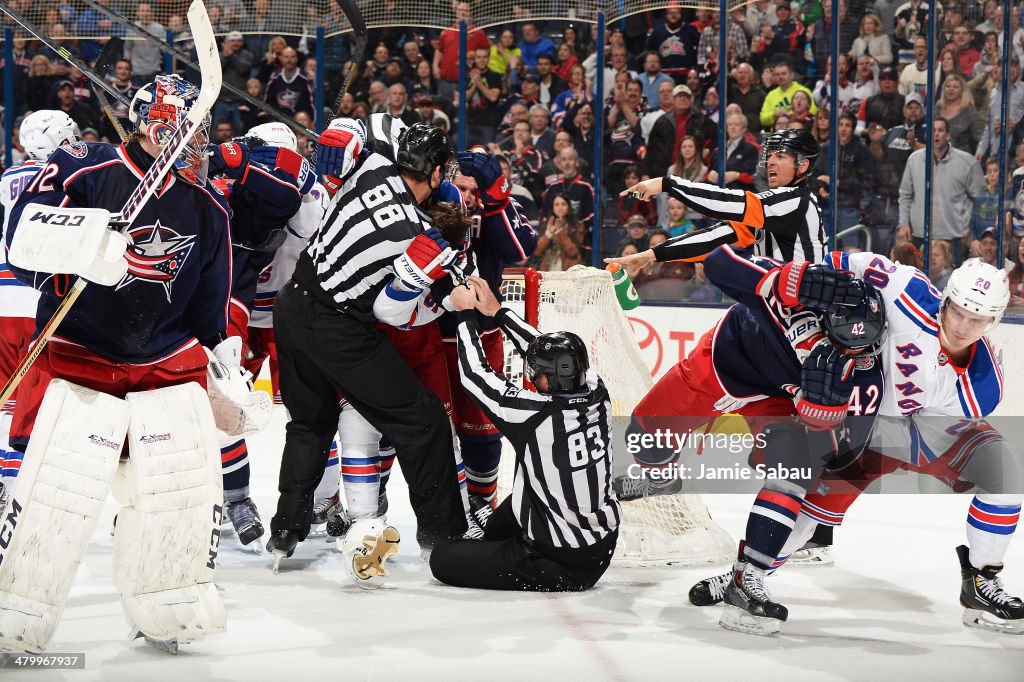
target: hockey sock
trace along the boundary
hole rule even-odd
[[[833,544],[834,530],[834,526],[819,524],[815,530],[809,542],[815,543],[816,545],[823,546],[829,546]]]
[[[386,440],[381,439],[379,451],[380,475],[381,487],[385,486],[390,476],[391,470],[395,461],[395,449]]]
[[[997,565],[1002,564],[1004,556],[1014,533],[1021,509],[1021,497],[1017,495],[1003,495],[979,494],[973,498],[967,517],[966,534],[970,551],[970,562],[976,568],[982,568],[987,565]]]
[[[325,466],[323,475],[315,491],[313,499],[318,500],[330,498],[339,492],[340,486],[340,461],[338,453],[337,441],[332,441]]]
[[[368,457],[341,457],[341,477],[344,487],[348,509],[353,519],[372,518],[377,517],[379,484],[381,476],[379,458],[372,455]]]
[[[459,439],[461,446],[467,481],[467,489],[469,494],[481,496],[492,502],[496,494],[498,472],[501,453],[501,445],[500,436],[482,438],[460,434]]]
[[[249,458],[245,440],[242,439],[221,447],[222,476],[223,480],[224,498],[226,502],[238,502],[249,496],[249,489],[250,473]]]
[[[743,552],[744,558],[753,565],[768,571],[783,561],[780,557],[781,551],[793,529],[801,507],[802,490],[797,486],[782,481],[769,483],[758,493],[748,517]]]

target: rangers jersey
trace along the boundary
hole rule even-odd
[[[8,266],[6,260],[6,249],[0,248],[0,317],[35,318],[39,295],[36,290],[19,282]],[[39,170],[43,168],[44,162],[33,160],[28,160],[6,170],[0,178],[0,203],[3,209],[3,235],[6,237],[10,213],[18,197],[29,185]]]

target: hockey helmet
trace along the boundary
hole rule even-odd
[[[129,110],[129,119],[152,144],[164,145],[178,128],[185,123],[187,113],[195,102],[200,92],[196,86],[176,74],[156,76],[153,81],[140,88],[133,98]],[[175,162],[175,167],[179,174],[187,180],[197,184],[205,182],[207,157],[205,151],[209,138],[210,117],[208,113],[203,123]]]
[[[542,374],[547,377],[551,393],[568,393],[580,391],[586,384],[586,374],[590,366],[588,350],[585,344],[579,336],[571,332],[561,331],[542,334],[533,339],[528,346],[526,354],[527,374],[531,382],[535,382],[537,376]]]
[[[819,145],[810,132],[804,129],[786,129],[769,134],[762,147],[760,157],[760,165],[765,166],[770,155],[777,152],[794,154],[797,169],[803,160],[809,160],[813,167],[813,162],[818,156],[820,152]],[[803,176],[798,174],[794,181],[800,180]],[[809,167],[807,173],[811,172]]]
[[[435,167],[441,167],[441,178],[446,179],[454,175],[454,152],[448,139],[443,131],[423,122],[418,122],[402,131],[398,139],[397,165],[401,171],[419,181],[429,181]]]
[[[285,124],[278,122],[270,122],[255,126],[248,131],[245,137],[238,140],[248,144],[251,148],[261,146],[272,146],[298,152],[297,140],[293,131]]]
[[[875,287],[865,280],[863,300],[856,306],[835,306],[823,315],[823,327],[830,342],[839,349],[862,350],[864,355],[875,355],[880,351],[887,327],[884,301]]]
[[[44,161],[61,145],[80,141],[82,136],[78,125],[65,112],[57,110],[39,110],[27,115],[21,122],[19,134],[19,142],[31,159]]]
[[[1010,292],[1008,276],[1005,270],[999,269],[977,258],[970,258],[951,273],[943,293],[940,311],[950,300],[971,313],[993,318],[984,333],[990,332],[1000,321],[1010,300]]]

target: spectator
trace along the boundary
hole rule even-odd
[[[753,39],[751,45],[751,52],[757,56],[762,64],[786,62],[793,68],[803,73],[804,58],[805,28],[802,22],[792,16],[792,10],[789,0],[777,0],[776,9],[777,24],[763,29],[761,35]]]
[[[39,54],[31,59],[25,90],[25,106],[28,111],[34,111],[47,108],[51,91],[56,78],[51,72],[51,63],[46,56]]]
[[[513,107],[520,104],[528,112],[533,105],[539,103],[540,85],[540,75],[535,71],[529,71],[523,76],[520,86],[520,91],[509,95],[504,104],[504,111],[499,126],[499,132],[510,129],[512,121],[511,114]]]
[[[644,58],[644,70],[640,77],[643,95],[649,109],[659,106],[659,99],[658,94],[660,86],[666,83],[674,85],[673,79],[668,75],[661,72],[661,59],[656,52],[648,52]]]
[[[761,129],[760,114],[766,94],[760,84],[752,66],[748,63],[740,62],[731,72],[732,82],[729,87],[727,101],[738,104],[747,118],[747,129],[754,133],[758,133]]]
[[[712,284],[705,274],[703,263],[698,262],[694,264],[694,276],[684,282],[681,288],[682,300],[688,300],[693,302],[710,303],[720,302],[723,298],[720,290]]]
[[[828,144],[830,136],[830,128],[831,124],[830,117],[830,111],[826,108],[820,108],[814,118],[814,123],[810,129],[812,135],[821,147]]]
[[[916,93],[912,93],[905,98],[903,110],[903,122],[887,131],[883,131],[878,128],[868,128],[868,146],[873,156],[878,174],[877,193],[871,211],[870,223],[872,227],[889,229],[895,226],[898,220],[899,188],[909,156],[915,150],[923,148],[927,133],[927,125],[924,119],[923,99]]]
[[[956,25],[952,33],[952,41],[942,49],[942,53],[955,48],[961,71],[965,75],[972,74],[975,66],[982,59],[979,50],[972,44],[973,34],[966,25]],[[951,6],[947,16],[952,16],[953,7]]]
[[[239,130],[246,131],[259,124],[266,114],[256,107],[244,101],[239,104],[238,109],[241,121],[241,125]],[[249,78],[246,82],[246,91],[251,96],[258,99],[263,99],[263,85],[257,78]]]
[[[977,255],[986,263],[993,266],[998,269],[1005,269],[1012,268],[1013,264],[1007,260],[1004,256],[999,256],[997,229],[991,226],[982,232],[977,245]]]
[[[380,113],[384,111],[387,105],[387,87],[380,81],[374,81],[369,84],[367,104],[371,113]]]
[[[877,73],[877,68],[872,57],[868,55],[863,55],[856,60],[856,69],[852,95],[848,109],[857,112],[864,101],[880,92],[876,77]]]
[[[891,249],[890,254],[891,261],[914,267],[923,271],[923,256],[920,250],[910,242],[902,242]]]
[[[811,107],[813,106],[812,97],[809,93],[799,90],[794,93],[792,98],[790,120],[799,122],[809,129],[813,126],[814,116],[811,112]]]
[[[274,33],[278,23],[272,15],[272,6],[270,0],[256,0],[252,3],[253,9],[251,16],[246,17],[245,24],[247,31],[246,48],[254,55],[265,55],[271,50],[270,43],[274,37],[278,37]],[[261,79],[264,83],[267,79]],[[275,53],[280,52],[280,48]]]
[[[525,101],[519,101],[507,100],[506,105],[508,108],[504,117],[499,123],[497,145],[503,149],[511,148],[513,131],[515,124],[521,121],[528,122],[529,108]]]
[[[550,108],[553,99],[567,89],[566,83],[553,72],[553,59],[548,55],[544,54],[537,57],[536,64],[536,71],[539,77],[540,92],[539,93],[539,102]]]
[[[535,68],[541,55],[547,55],[553,61],[556,54],[554,43],[549,39],[541,34],[536,23],[528,21],[521,25],[522,38],[519,45],[522,56],[522,65],[528,69]]]
[[[641,201],[633,197],[616,195],[616,206],[619,224],[625,224],[630,217],[637,216],[642,217],[649,228],[657,224],[657,216],[656,203]],[[624,187],[630,187],[640,182],[640,168],[636,165],[629,165],[623,170],[622,183]]]
[[[46,56],[50,62],[50,73],[55,76],[62,77],[66,77],[70,71],[70,68],[65,60],[55,51],[48,46],[44,46],[40,51],[39,54]],[[59,23],[50,24],[49,35],[50,39],[59,49],[66,50],[73,57],[78,58],[79,54],[78,49],[72,44],[67,42],[65,37],[66,35],[65,27]]]
[[[473,61],[468,73],[467,102],[467,140],[470,146],[477,144],[485,145],[494,139],[500,114],[498,102],[501,94],[502,75],[488,68],[490,52],[487,48],[480,48],[474,51]]]
[[[1017,244],[1017,260],[1018,266],[1011,271],[1009,277],[1009,282],[1011,295],[1010,306],[1017,309],[1018,315],[1024,308],[1024,239]]]
[[[664,221],[659,221],[662,229],[673,237],[688,233],[697,228],[687,216],[688,209],[683,202],[673,197],[668,197],[666,204],[666,216]]]
[[[535,226],[539,225],[538,220],[538,212],[536,203],[531,193],[523,186],[515,182],[512,173],[512,167],[505,155],[500,154],[496,155],[504,176],[510,187],[510,194],[520,205],[529,221]]]
[[[862,222],[862,211],[874,194],[874,184],[877,179],[874,160],[868,149],[855,134],[857,118],[849,111],[840,113],[837,124],[838,166],[836,179],[840,189],[836,199],[836,231],[840,232]],[[829,146],[824,146],[815,165],[816,180],[820,183],[819,192],[825,207],[829,196],[830,166]],[[859,235],[840,241],[840,249],[855,244],[862,246]]]
[[[236,30],[227,34],[222,44],[220,59],[224,83],[240,89],[244,89],[255,60],[254,55],[245,48],[243,35]],[[213,119],[216,123],[228,119],[236,131],[243,129],[241,115],[238,109],[243,100],[226,89],[222,89],[220,96],[215,107]]]
[[[904,97],[898,93],[898,74],[895,68],[887,65],[880,70],[878,78],[879,93],[863,101],[857,113],[857,135],[866,135],[871,126],[884,131],[899,125],[903,118]]]
[[[512,168],[513,177],[517,183],[522,185],[531,192],[535,202],[539,204],[543,188],[541,184],[540,171],[545,159],[542,153],[532,146],[529,123],[525,121],[519,121],[514,125],[512,138],[507,146],[508,157]]]
[[[125,59],[118,59],[114,67],[115,76],[107,81],[122,97],[127,102],[131,102],[137,90],[131,81],[131,63]],[[125,130],[131,130],[128,106],[113,98],[110,103],[112,111]],[[104,117],[101,131],[108,140],[117,140],[117,134],[110,122]]]
[[[754,191],[754,178],[759,162],[760,150],[746,139],[747,132],[746,123],[746,117],[741,114],[729,115],[726,121],[727,142],[726,147],[725,183],[727,188]],[[713,152],[710,156],[710,166],[713,170],[708,173],[707,181],[711,183],[717,183],[719,179],[717,170],[718,164],[718,152]],[[804,92],[799,94],[806,96]]]
[[[635,287],[642,301],[680,301],[684,299],[682,284],[693,277],[694,266],[690,263],[679,261],[669,261],[667,262],[652,262],[642,268],[632,279]],[[657,230],[649,234],[649,247],[652,248],[668,240],[671,236],[664,230]]]
[[[940,239],[931,239],[930,262],[930,268],[929,275],[933,286],[940,291],[944,289],[954,268],[953,263],[953,257],[951,244],[948,240]]]
[[[980,160],[989,154],[997,153],[999,144],[998,137],[1002,127],[1001,122],[1003,103],[1000,85],[997,84],[989,100],[987,111],[986,124],[975,157]],[[1009,126],[1012,130],[1024,116],[1024,83],[1020,81],[1021,71],[1020,62],[1016,55],[1012,55],[1009,77],[1010,91]]]
[[[414,82],[417,76],[416,71],[417,66],[424,57],[419,44],[416,40],[411,39],[404,42],[402,46],[402,54],[399,58],[404,78],[409,82]]]
[[[81,36],[89,36],[90,38],[80,42],[79,47],[84,61],[91,64],[97,59],[104,46],[112,36],[124,37],[126,32],[125,26],[114,22],[104,14],[92,7],[87,7],[77,16],[76,33]],[[98,0],[100,5],[109,6],[111,0]],[[99,74],[104,77],[108,74]]]
[[[488,68],[492,71],[502,74],[507,79],[509,72],[518,70],[522,63],[522,51],[515,43],[515,33],[510,29],[506,29],[501,32],[498,42],[489,48],[489,57]]]
[[[225,119],[216,123],[214,130],[213,140],[215,144],[220,144],[230,142],[235,135],[235,130],[229,120]]]
[[[593,51],[593,47],[590,42],[588,35],[581,35],[574,24],[567,24],[563,30],[562,35],[562,39],[563,43],[569,46],[575,56],[581,60]]]
[[[570,79],[570,74],[573,67],[582,64],[576,55],[571,44],[563,42],[558,45],[556,53],[556,63],[552,70],[561,79],[567,83]]]
[[[703,163],[696,140],[693,136],[688,135],[683,137],[679,144],[675,161],[665,171],[659,170],[656,177],[669,175],[696,182],[703,182],[708,172],[708,168]],[[658,221],[661,225],[667,222],[667,205],[668,193],[661,193],[656,199],[658,207]],[[697,211],[687,208],[686,218],[692,222],[702,221],[702,215]]]
[[[662,71],[674,79],[676,83],[682,82],[688,72],[697,66],[697,57],[696,52],[699,42],[699,34],[693,26],[684,23],[682,10],[677,2],[670,2],[665,12],[664,22],[656,25],[647,40],[646,51],[655,53],[660,57]]]
[[[637,79],[637,74],[628,68],[628,53],[625,46],[613,45],[610,52],[610,57],[604,71],[604,90],[607,95],[612,92],[620,74],[624,74],[629,80]],[[589,61],[593,58],[596,65],[596,53],[583,63],[586,70]]]
[[[163,53],[158,45],[142,39],[125,41],[123,50],[125,58],[131,61],[133,76],[133,82],[138,88],[152,80],[154,76],[163,71]],[[165,39],[165,29],[154,17],[152,7],[149,3],[139,3],[136,9],[137,20],[135,24],[147,32],[161,40]]]
[[[551,213],[546,222],[546,229],[538,237],[534,255],[539,261],[539,271],[564,271],[584,261],[583,247],[585,235],[585,227],[576,217],[566,197],[559,195],[554,198]]]
[[[595,193],[592,185],[584,179],[584,175],[579,170],[579,157],[576,150],[569,144],[560,149],[554,160],[561,176],[546,187],[544,194],[543,215],[548,216],[552,214],[554,198],[558,196],[563,196],[568,200],[573,210],[573,214],[580,221],[589,228],[592,220],[595,200]]]
[[[999,223],[998,214],[998,204],[1000,195],[999,178],[999,157],[991,157],[984,162],[984,173],[985,183],[974,202],[971,222],[972,232],[971,253],[977,253],[977,243],[985,230]]]
[[[274,36],[268,40],[266,52],[260,53],[262,56],[255,69],[255,77],[259,79],[262,83],[268,83],[271,77],[282,68],[281,54],[284,49],[288,47],[287,43],[282,36]]]
[[[652,127],[644,161],[646,173],[650,177],[660,177],[669,165],[675,162],[678,156],[682,139],[687,136],[692,136],[697,147],[698,161],[702,156],[706,145],[717,138],[717,126],[697,111],[692,110],[693,94],[687,85],[677,85],[673,90],[674,115],[662,115]]]
[[[65,112],[82,129],[99,127],[99,115],[93,108],[80,102],[75,101],[74,88],[71,82],[66,79],[58,83],[56,91],[58,109]]]
[[[899,77],[899,92],[905,96],[915,92],[922,97],[926,96],[928,75],[927,70],[928,53],[927,42],[925,36],[918,36],[913,43],[913,52],[914,62],[904,67]]]
[[[627,217],[624,226],[627,233],[619,243],[616,250],[616,255],[621,257],[624,247],[631,246],[637,249],[637,252],[644,251],[649,248],[648,223],[645,218],[641,215],[634,214]]]
[[[420,115],[408,105],[408,94],[405,85],[401,83],[395,83],[388,88],[388,95],[386,113],[393,117],[401,120],[408,126],[421,121]]]
[[[455,101],[455,94],[457,89],[460,60],[467,61],[468,55],[460,56],[459,44],[460,38],[460,23],[465,21],[467,25],[467,52],[472,55],[478,49],[490,49],[490,43],[486,34],[472,23],[470,2],[460,1],[454,3],[455,19],[454,23],[442,31],[433,57],[433,75],[438,81],[438,95],[450,102]]]
[[[978,148],[985,126],[985,119],[974,108],[973,99],[967,88],[964,78],[958,75],[949,75],[942,87],[942,94],[936,110],[937,115],[947,120],[949,127],[949,132],[953,146],[970,154],[974,154]]]
[[[412,88],[415,94],[438,95],[437,81],[434,79],[431,64],[425,59],[421,59],[416,65]]]
[[[544,154],[546,158],[552,158],[554,154],[554,131],[550,126],[550,113],[546,105],[537,103],[529,111],[528,120],[530,127],[532,145]]]
[[[831,0],[825,0],[822,4],[823,18],[810,28],[813,33],[813,49],[814,63],[818,65],[825,64],[831,54],[832,37]],[[843,55],[848,55],[859,32],[859,25],[856,17],[849,16],[847,0],[840,0],[839,7],[839,32],[840,36],[838,54]]]
[[[932,123],[933,147],[933,167],[931,193],[932,202],[931,223],[931,237],[951,240],[955,264],[962,262],[966,247],[964,240],[970,229],[972,203],[983,187],[984,181],[980,168],[972,155],[950,145],[950,128],[946,119],[939,117]],[[900,187],[899,214],[899,229],[910,228],[916,245],[920,248],[923,238],[925,194],[924,179],[925,148],[910,154]]]
[[[895,46],[898,51],[909,51],[914,47],[914,43],[918,36],[927,36],[927,25],[930,3],[923,0],[909,0],[897,8],[894,19],[895,23],[894,40]]]
[[[589,103],[593,101],[593,94],[585,80],[583,66],[576,63],[569,72],[568,88],[556,97],[551,108],[552,122],[556,127],[560,127],[565,114],[570,107],[577,107],[584,103]]]
[[[621,191],[621,176],[625,165],[636,163],[639,159],[639,152],[643,144],[639,123],[645,110],[640,82],[636,80],[628,80],[621,73],[616,82],[616,86],[607,109],[607,133],[606,173],[604,178],[610,193]]]
[[[562,180],[563,172],[559,165],[559,155],[562,149],[573,146],[571,134],[566,130],[559,129],[555,131],[554,146],[554,155],[542,165],[540,173],[544,187],[547,187]],[[577,151],[577,164],[576,171],[584,178],[591,177],[591,170],[584,159],[579,158]]]
[[[867,13],[861,20],[858,38],[854,40],[850,54],[855,60],[863,55],[871,56],[879,65],[884,66],[890,65],[893,61],[892,49],[889,37],[882,29],[881,21],[876,13]]]
[[[986,0],[982,2],[973,3],[974,12],[968,12],[968,18],[974,20],[976,24],[974,28],[975,32],[983,35],[989,32],[995,32],[1003,25],[1002,18],[1002,14],[997,3],[993,0]],[[983,7],[982,14],[984,21],[977,21],[977,7]]]
[[[719,43],[719,16],[717,12],[709,12],[711,24],[702,29],[699,40],[697,57],[698,65],[703,66],[708,63],[709,58],[713,53],[717,54]],[[741,26],[729,18],[726,25],[727,55],[736,60],[744,60],[748,58],[750,42]]]
[[[793,80],[793,68],[787,61],[780,61],[773,66],[772,70],[776,85],[767,95],[761,108],[760,117],[762,128],[772,130],[774,125],[776,117],[783,113],[789,115],[792,110],[792,95],[800,89],[809,95],[813,94],[809,89]],[[811,113],[816,113],[817,108],[812,102]]]
[[[286,115],[294,117],[300,111],[308,113],[315,124],[315,114],[313,110],[313,90],[312,85],[309,81],[300,71],[298,67],[298,54],[293,48],[287,47],[280,54],[282,69],[273,75],[267,85],[265,100]]]

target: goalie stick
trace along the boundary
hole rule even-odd
[[[204,122],[219,96],[222,78],[221,66],[214,32],[202,0],[193,0],[187,15],[197,50],[202,80],[198,97],[186,116],[186,120],[169,138],[164,147],[118,214],[116,222],[128,228],[138,216],[143,206],[154,194],[180,154]],[[36,339],[31,349],[15,370],[0,394],[0,405],[7,401],[87,285],[87,280],[79,277],[71,287],[59,306]],[[83,71],[88,76],[96,77],[89,71]],[[19,19],[11,14],[15,21]],[[9,11],[5,4],[4,11]]]

